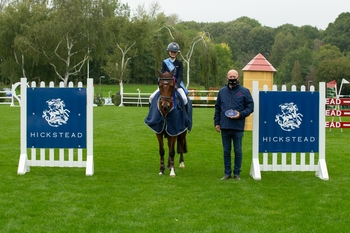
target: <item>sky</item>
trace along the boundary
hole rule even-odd
[[[161,0],[121,0],[122,3],[127,3],[131,7],[131,11],[134,12],[138,5],[144,5],[147,10],[152,3],[158,2],[161,7],[161,11],[168,15],[176,13],[182,21],[211,22],[227,22],[232,21],[240,17],[245,16],[256,20],[263,26],[268,26],[274,28],[288,23],[299,27],[306,25],[317,27],[318,29],[325,30],[329,24],[334,22],[338,15],[344,12],[350,12],[350,0],[295,0],[291,1],[283,0],[252,0],[248,1],[240,0],[175,0],[171,1]]]

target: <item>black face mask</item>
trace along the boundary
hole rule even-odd
[[[228,85],[232,85],[232,87],[236,87],[239,83],[240,82],[236,79],[228,79]]]

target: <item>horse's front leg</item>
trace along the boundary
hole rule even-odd
[[[156,134],[158,140],[159,146],[160,163],[160,170],[159,175],[163,175],[165,170],[164,161],[164,155],[165,153],[163,139],[163,135],[161,134]]]
[[[174,164],[175,150],[174,146],[175,148],[176,137],[168,137],[168,144],[169,152],[169,156],[168,160],[170,169],[170,176],[174,177],[176,176],[175,171]]]

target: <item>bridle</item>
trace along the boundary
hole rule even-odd
[[[159,103],[160,110],[162,113],[164,117],[165,117],[172,108],[173,106],[173,99],[172,95],[174,87],[174,78],[160,78],[159,82],[160,94]],[[161,87],[166,86],[166,85],[170,85],[171,90],[170,91],[170,96],[162,95]]]

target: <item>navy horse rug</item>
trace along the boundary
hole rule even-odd
[[[176,98],[172,98],[177,102],[172,106],[174,106],[168,113],[165,117],[163,117],[158,105],[160,97],[160,92],[158,92],[153,99],[149,112],[147,116],[144,121],[146,125],[150,127],[155,133],[160,134],[164,129],[166,133],[171,136],[177,136],[187,130],[191,132],[192,126],[192,105],[190,100],[187,96],[188,101],[187,108],[188,113],[186,112],[186,108],[183,102],[179,93],[174,91]]]

